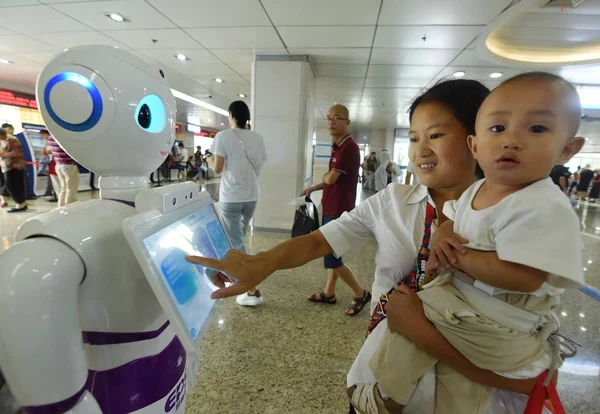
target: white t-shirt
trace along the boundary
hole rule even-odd
[[[378,298],[382,293],[386,293],[412,270],[419,249],[423,241],[426,207],[428,202],[434,205],[425,186],[408,186],[391,182],[385,189],[370,197],[349,213],[345,213],[339,218],[320,228],[321,232],[338,257],[374,238],[378,244],[375,259],[376,268],[372,291],[373,298]],[[371,307],[375,306],[378,300],[372,300]],[[436,230],[434,224],[432,231]]]
[[[236,128],[219,132],[215,137],[210,151],[214,156],[219,155],[225,159],[225,165],[221,176],[220,197],[220,202],[240,202],[259,201],[259,186],[258,179],[263,165],[267,158],[265,146],[262,136],[251,130]],[[240,141],[243,143],[243,149]]]
[[[459,199],[447,202],[443,209],[444,215],[454,221],[454,231],[469,241],[469,247],[479,250],[496,251],[500,259],[532,267],[549,273],[548,278],[538,290],[529,294],[537,296],[561,294],[565,288],[579,288],[584,282],[582,267],[582,253],[583,247],[578,220],[569,200],[550,179],[546,178],[506,197],[494,206],[481,210],[473,210],[472,201],[485,179],[478,181],[466,190]],[[473,285],[491,295],[511,292],[476,280]]]

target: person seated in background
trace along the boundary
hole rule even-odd
[[[469,147],[486,176],[465,191],[457,201],[447,201],[442,212],[448,218],[435,233],[419,296],[427,317],[452,344],[478,367],[491,370],[507,378],[522,379],[535,378],[548,369],[553,373],[561,365],[557,333],[559,324],[554,311],[565,288],[578,288],[585,283],[581,266],[583,246],[576,214],[548,176],[554,164],[566,162],[582,148],[585,139],[575,136],[579,128],[581,109],[577,92],[571,84],[558,76],[549,73],[533,72],[515,76],[497,87],[482,104],[477,116],[475,135],[469,136]],[[379,413],[400,413],[409,402],[420,378],[436,365],[438,360],[401,335],[388,331],[371,359],[370,367],[377,381],[376,389],[372,384],[359,384],[348,393],[366,388],[374,391],[372,404],[379,406]],[[460,404],[462,414],[479,413],[487,403],[488,388],[457,375],[438,379]],[[454,404],[439,397],[435,405],[439,408]],[[354,406],[360,411],[369,405],[357,399]],[[564,239],[572,241],[565,247]]]
[[[189,157],[187,161],[186,167],[187,169],[187,173],[188,179],[190,176],[191,178],[194,182],[196,178],[200,173],[201,169],[200,171],[196,166],[195,157]]]
[[[196,146],[197,149],[194,155],[194,163],[195,171],[193,181],[200,182],[206,175],[206,167],[203,167],[205,163],[205,158],[203,154],[202,155],[202,150],[201,146]]]

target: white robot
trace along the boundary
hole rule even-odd
[[[35,217],[25,222],[17,232],[15,244],[0,255],[0,367],[17,401],[30,413],[118,414],[125,413],[185,413],[186,353],[144,276],[123,235],[122,222],[137,212],[133,207],[136,195],[147,186],[147,176],[164,161],[174,142],[175,102],[162,71],[126,52],[109,46],[85,46],[70,49],[54,58],[38,76],[36,91],[39,106],[48,128],[63,148],[82,165],[99,175],[100,199],[76,203]]]

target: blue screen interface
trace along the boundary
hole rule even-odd
[[[185,256],[190,255],[222,259],[230,248],[230,244],[214,210],[214,206],[210,204],[201,208],[195,212],[149,236],[143,240],[145,246],[149,253],[151,258],[171,296],[192,338],[196,339],[206,325],[211,311],[215,303],[209,296],[216,289],[209,279],[208,275],[211,271],[199,265],[191,264],[185,260]]]

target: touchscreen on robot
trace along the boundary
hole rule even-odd
[[[70,49],[52,59],[39,74],[36,86],[38,104],[47,127],[64,150],[80,164],[99,175],[100,199],[80,202],[31,217],[18,229],[13,246],[0,253],[0,368],[16,400],[29,413],[185,413],[186,367],[191,361],[151,289],[123,234],[122,222],[137,213],[133,205],[136,195],[147,187],[149,174],[164,162],[174,142],[175,102],[163,71],[127,52],[110,46],[83,46]]]

